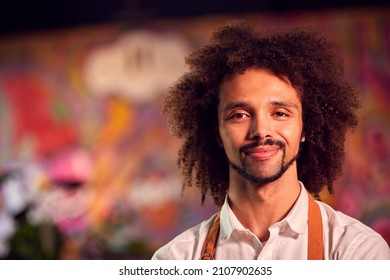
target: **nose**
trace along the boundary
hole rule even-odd
[[[273,132],[272,123],[270,119],[265,116],[261,116],[259,115],[257,116],[252,118],[249,134],[249,138],[252,140],[263,140],[267,138],[272,138],[273,136]]]

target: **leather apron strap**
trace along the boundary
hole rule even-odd
[[[204,242],[201,254],[201,260],[214,260],[217,242],[218,240],[220,225],[220,212],[218,212],[208,233]]]
[[[314,200],[312,196],[308,192],[308,260],[324,260],[323,232],[323,227],[321,213],[320,209],[318,205]]]
[[[321,213],[320,209],[318,205],[314,200],[312,196],[308,192],[308,260],[324,260],[323,234],[323,230]],[[201,255],[201,260],[214,260],[219,233],[220,225],[220,212],[218,212],[208,233],[202,248]]]

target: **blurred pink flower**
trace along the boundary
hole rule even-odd
[[[77,182],[82,183],[87,181],[91,178],[92,170],[92,163],[91,158],[88,152],[84,150],[80,149],[73,149],[62,153],[53,158],[46,163],[46,168],[48,175],[54,183],[70,183]]]

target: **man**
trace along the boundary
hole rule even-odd
[[[378,234],[358,221],[334,210],[329,206],[312,198],[317,197],[324,186],[332,193],[334,179],[340,175],[344,154],[344,141],[347,130],[357,125],[357,111],[359,104],[354,91],[344,79],[341,60],[334,51],[333,45],[324,38],[314,32],[295,30],[264,36],[244,23],[236,22],[223,27],[216,31],[208,44],[192,53],[187,59],[190,69],[168,93],[163,101],[163,108],[174,133],[183,140],[178,160],[183,176],[183,187],[194,185],[200,188],[203,200],[209,191],[216,204],[221,207],[220,212],[197,226],[184,232],[156,252],[152,259],[390,259],[390,250],[384,239]]]

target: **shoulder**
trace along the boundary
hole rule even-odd
[[[390,259],[390,250],[388,245],[381,235],[376,232],[372,229],[356,219],[345,214],[339,211],[334,210],[331,206],[321,202],[317,202],[321,209],[324,228],[324,238],[329,247],[329,257],[332,259]]]
[[[185,231],[177,236],[165,245],[158,249],[155,253],[152,258],[154,260],[187,260],[198,259],[200,258],[201,250],[204,241],[215,215],[213,215],[210,219],[206,220],[195,226]]]

